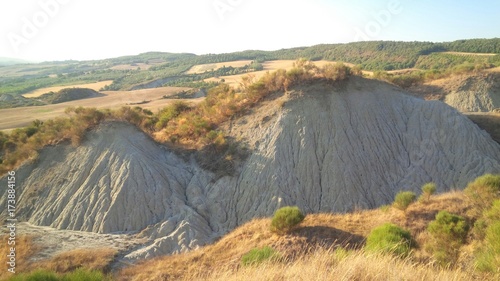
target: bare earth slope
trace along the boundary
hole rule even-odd
[[[251,113],[227,125],[228,134],[247,141],[253,152],[239,168],[237,175],[218,178],[212,173],[201,169],[193,159],[183,159],[154,142],[134,127],[120,123],[105,123],[89,134],[80,147],[60,146],[43,149],[36,163],[26,165],[17,171],[19,200],[17,213],[19,218],[34,224],[58,228],[106,233],[126,231],[140,232],[149,241],[143,248],[127,253],[126,258],[133,259],[185,251],[210,242],[216,237],[255,217],[271,215],[279,206],[294,204],[309,212],[347,211],[359,207],[373,207],[391,202],[397,192],[402,189],[418,191],[423,183],[435,181],[441,191],[463,187],[474,178],[487,172],[500,172],[500,146],[487,134],[453,108],[439,101],[425,101],[402,94],[399,89],[382,82],[355,77],[342,85],[332,86],[325,83],[303,86],[265,102]],[[4,193],[7,185],[4,177],[0,183],[0,192]],[[0,199],[0,210],[6,210],[5,196]]]
[[[446,103],[462,112],[491,112],[500,109],[500,72],[492,71],[473,74],[458,75],[423,83],[423,85],[417,85],[410,88],[409,90],[419,96],[429,99],[441,99]]]
[[[484,74],[470,77],[466,79],[462,85],[445,97],[445,102],[455,108],[462,112],[490,112],[500,108],[500,75],[497,73],[492,73],[487,75]]]

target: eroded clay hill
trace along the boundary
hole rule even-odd
[[[458,75],[423,83],[423,85],[417,85],[410,88],[412,92],[427,99],[441,99],[446,103],[462,112],[487,112],[500,111],[500,73],[496,71],[473,74]]]
[[[180,157],[152,140],[133,126],[122,123],[104,123],[89,134],[79,148],[61,145],[44,149],[36,162],[22,167],[17,171],[19,203],[17,213],[19,219],[56,228],[106,233],[128,231],[139,232],[150,241],[142,248],[128,253],[127,258],[133,259],[188,250],[206,243],[254,217],[269,216],[280,206],[294,204],[308,212],[348,211],[357,207],[368,208],[391,202],[397,192],[403,189],[418,192],[422,184],[431,181],[437,182],[440,191],[463,187],[474,178],[488,172],[500,173],[500,146],[468,119],[454,109],[439,101],[426,101],[405,95],[397,88],[382,82],[353,77],[348,82],[334,86],[324,83],[299,87],[287,93],[274,96],[245,116],[225,125],[228,134],[247,143],[252,152],[232,176],[217,177],[214,173],[202,169],[193,158]],[[5,196],[0,199],[0,210],[6,210]],[[3,194],[7,185],[3,178],[0,187]]]

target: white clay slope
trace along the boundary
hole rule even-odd
[[[282,108],[277,101],[266,102],[252,113],[233,123],[229,134],[243,138],[254,147],[251,154],[238,170],[237,175],[218,178],[212,173],[203,170],[191,159],[183,159],[154,142],[131,125],[119,123],[106,123],[87,135],[86,139],[80,147],[59,146],[44,149],[36,163],[24,166],[18,172],[20,198],[18,216],[35,224],[58,228],[106,233],[124,231],[141,231],[143,236],[150,238],[150,243],[126,256],[132,259],[184,251],[210,242],[216,237],[257,216],[270,216],[279,206],[295,204],[307,212],[349,211],[356,207],[374,207],[391,202],[398,191],[403,189],[418,192],[422,184],[431,181],[437,182],[440,191],[463,187],[476,177],[488,172],[500,173],[500,146],[469,120],[444,103],[424,101],[404,95],[397,89],[385,83],[354,77],[343,86],[332,86],[323,83],[302,87],[284,95],[279,100],[286,101]],[[0,209],[5,210],[5,198],[1,198]],[[5,188],[4,177],[1,188]]]
[[[482,75],[472,76],[466,79],[460,86],[445,97],[445,101],[446,103],[462,112],[489,112],[500,109],[500,75],[494,74],[490,74],[488,75]]]

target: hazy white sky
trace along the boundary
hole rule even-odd
[[[500,37],[500,1],[434,0],[411,1],[407,0],[219,0],[186,0],[182,1],[158,0],[124,1],[108,0],[0,0],[0,57],[12,57],[33,60],[97,59],[136,54],[149,51],[186,52],[199,54],[231,52],[252,49],[271,50],[324,43],[341,43],[365,40],[443,41],[471,38],[485,38]]]

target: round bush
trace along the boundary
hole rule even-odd
[[[287,206],[281,208],[276,211],[272,219],[271,226],[271,231],[276,232],[281,234],[290,232],[294,228],[304,220],[305,216],[297,206]]]
[[[436,216],[435,220],[428,224],[428,231],[435,237],[444,237],[444,240],[450,240],[448,239],[458,240],[462,242],[465,240],[469,227],[464,217],[452,214],[446,211],[440,211]]]
[[[416,195],[414,192],[408,191],[400,191],[395,197],[394,203],[394,207],[403,211],[405,211],[411,203],[413,203],[416,199]]]
[[[409,255],[411,250],[415,245],[410,233],[396,225],[389,223],[387,223],[375,228],[374,228],[368,236],[366,242],[365,249],[371,251],[379,251],[385,253],[389,253],[404,257]]]

